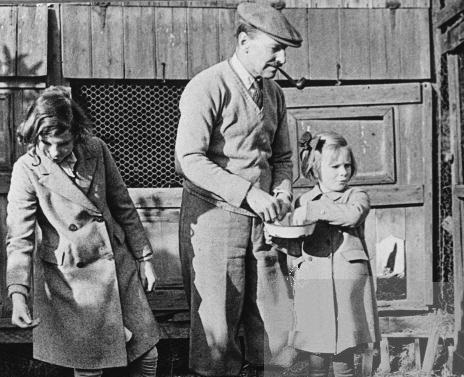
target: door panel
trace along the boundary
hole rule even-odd
[[[314,135],[319,132],[326,131],[334,131],[345,136],[355,155],[358,166],[358,174],[352,179],[352,184],[375,184],[392,183],[396,182],[395,165],[393,107],[342,107],[338,108],[306,109],[289,110],[289,127],[296,127],[296,135],[301,136],[305,131],[309,131]],[[298,165],[294,172],[298,178],[295,182],[295,187],[304,187],[311,183],[299,174],[300,168],[298,160]]]
[[[309,130],[313,135],[322,131],[334,131],[343,135],[353,150],[358,166],[358,173],[351,182],[367,191],[371,199],[371,211],[366,222],[366,239],[373,269],[376,275],[379,304],[383,309],[424,309],[433,302],[432,258],[431,209],[427,199],[431,190],[432,175],[428,162],[432,154],[430,138],[431,96],[430,85],[374,85],[310,87],[302,91],[286,88],[289,128],[294,154],[295,197],[307,191],[314,183],[300,175],[298,136]],[[406,268],[402,273],[393,273],[394,261],[399,264],[403,256]],[[382,261],[381,255],[388,255],[387,263],[377,265],[376,260]]]

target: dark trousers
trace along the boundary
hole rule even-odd
[[[309,361],[309,370],[308,377],[328,377],[330,365],[332,362],[333,371],[335,377],[354,377],[354,353],[353,349],[348,349],[337,355],[329,354],[306,353]]]
[[[254,365],[262,365],[273,356],[273,351],[284,347],[292,321],[290,296],[291,292],[280,268],[276,250],[265,243],[263,235],[263,224],[259,219],[224,210],[184,190],[180,221],[180,255],[185,288],[191,307],[190,351],[189,356],[190,368],[197,373],[208,376],[233,376],[238,374],[244,360]],[[238,335],[241,322],[245,331],[245,355],[242,355]]]

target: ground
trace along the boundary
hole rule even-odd
[[[72,370],[43,363],[32,359],[32,346],[28,344],[1,344],[0,349],[0,377],[73,377]],[[159,362],[157,377],[193,377],[188,370],[188,339],[164,339],[158,344]],[[390,360],[391,372],[387,373],[376,372],[375,377],[394,377],[399,376],[418,377],[422,374],[415,369],[414,358],[409,355],[407,344],[398,340],[390,343]],[[299,357],[293,366],[284,372],[276,373],[266,372],[264,377],[307,377],[307,363]],[[442,351],[437,354],[433,374],[445,377],[451,377],[446,365],[447,356],[446,347],[442,347]],[[110,369],[104,372],[104,377],[126,377],[125,369]],[[361,364],[360,356],[356,356],[356,368],[359,373]],[[378,356],[374,361],[374,365],[378,366]]]

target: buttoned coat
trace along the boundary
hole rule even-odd
[[[136,259],[151,253],[151,247],[125,185],[105,143],[98,138],[92,137],[74,147],[76,158],[76,185],[63,170],[38,150],[36,155],[26,154],[15,163],[8,196],[7,279],[10,294],[16,291],[25,293],[31,289],[32,266],[34,265],[34,317],[39,317],[42,321],[33,331],[34,357],[53,364],[74,368],[93,369],[123,366],[146,352],[158,342],[159,332],[139,279]],[[134,334],[126,345],[124,333],[124,326]]]
[[[306,207],[308,222],[317,222],[314,232],[303,240],[303,260],[295,274],[295,347],[309,352],[338,354],[349,348],[379,340],[379,329],[374,286],[367,250],[363,247],[364,221],[370,209],[369,199],[366,193],[356,188],[349,188],[343,192],[331,192],[324,195],[317,185],[313,190],[301,196],[298,201],[300,205]]]

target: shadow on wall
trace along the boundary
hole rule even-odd
[[[18,76],[18,72],[23,76],[37,76],[39,68],[43,65],[42,60],[36,63],[29,67],[26,65],[25,61],[28,56],[28,54],[13,55],[7,46],[3,45],[1,52],[0,61],[0,76]]]

